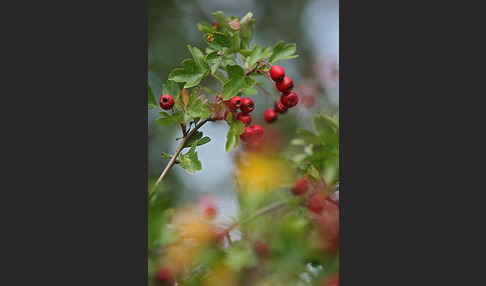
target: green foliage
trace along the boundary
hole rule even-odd
[[[297,131],[298,138],[292,141],[293,145],[303,147],[300,152],[293,155],[292,160],[304,167],[303,171],[311,175],[316,178],[322,174],[328,183],[333,184],[337,182],[339,175],[339,122],[337,117],[331,117],[320,114],[315,116],[313,121],[315,132],[303,129]]]
[[[273,52],[269,60],[269,62],[273,64],[279,61],[291,59],[298,57],[299,56],[294,54],[296,50],[296,44],[292,43],[293,44],[286,44],[282,41],[280,41],[273,47]]]
[[[227,66],[227,72],[229,77],[229,81],[223,86],[223,99],[228,100],[240,93],[244,92],[253,87],[255,83],[255,80],[249,77],[246,77],[243,68],[237,65]]]
[[[230,127],[228,132],[227,134],[227,138],[225,148],[227,152],[228,152],[235,148],[239,143],[240,136],[243,132],[245,127],[243,123],[235,118],[234,118],[232,114],[229,114],[227,118],[227,122]]]
[[[195,144],[196,146],[200,146],[210,142],[211,139],[208,137],[207,136],[203,137],[203,133],[199,131],[196,131],[187,139],[184,145],[184,148],[187,148]]]
[[[201,170],[201,163],[198,159],[197,152],[195,151],[196,145],[197,144],[193,144],[189,150],[189,151],[184,154],[179,155],[179,161],[180,161],[179,165],[186,170],[189,174],[193,174],[197,171]]]
[[[170,126],[170,125],[178,123],[181,119],[181,113],[179,112],[175,112],[171,114],[167,112],[163,111],[159,113],[159,114],[163,116],[157,119],[156,120],[157,123],[164,126]]]

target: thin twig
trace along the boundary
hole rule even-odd
[[[182,150],[184,147],[185,143],[192,135],[195,132],[203,125],[210,120],[206,119],[201,121],[187,134],[187,135],[183,137],[171,159],[156,182],[153,187],[154,191],[154,192],[152,192],[150,197],[149,199],[152,197],[155,192],[156,188],[164,178],[167,174],[169,170],[174,164],[176,161],[179,154]]]

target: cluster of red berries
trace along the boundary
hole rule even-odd
[[[277,120],[278,116],[278,113],[286,113],[287,109],[293,107],[297,105],[299,100],[297,94],[291,90],[295,87],[291,78],[285,75],[285,71],[283,67],[275,65],[270,68],[270,77],[275,83],[276,88],[282,93],[280,100],[275,102],[274,108],[267,108],[264,113],[264,118],[266,122],[271,123]]]
[[[314,190],[306,197],[306,206],[309,211],[314,214],[313,216],[317,225],[323,236],[324,250],[333,252],[333,251],[337,250],[339,243],[339,205],[337,199],[331,195],[327,195],[322,191],[327,188],[324,182],[319,182],[314,186]],[[309,180],[305,177],[297,179],[291,191],[294,195],[301,196],[307,193],[310,187]]]
[[[236,118],[245,124],[244,132],[239,137],[245,142],[251,142],[255,140],[260,140],[263,136],[264,130],[259,124],[250,125],[252,121],[252,118],[250,114],[255,108],[254,102],[251,98],[247,97],[242,98],[239,96],[235,96],[225,103],[229,107],[229,111],[226,111],[224,116],[225,120],[227,115],[230,112],[236,113],[239,108],[241,112],[236,114]]]
[[[160,107],[165,110],[168,110],[172,108],[174,104],[174,100],[172,96],[169,94],[165,94],[161,96],[159,102]]]

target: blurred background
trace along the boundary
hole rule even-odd
[[[148,80],[158,100],[161,95],[161,88],[173,68],[178,67],[183,59],[190,57],[187,45],[204,48],[202,35],[196,27],[197,23],[204,21],[213,22],[211,13],[220,10],[229,15],[242,17],[251,10],[256,20],[253,44],[273,46],[280,40],[290,43],[296,43],[298,58],[279,63],[294,80],[296,91],[300,99],[298,106],[287,113],[270,126],[263,119],[263,112],[268,107],[273,107],[273,101],[262,93],[251,97],[257,105],[252,114],[254,123],[262,125],[265,129],[266,135],[272,133],[279,137],[284,144],[294,137],[297,128],[310,128],[311,116],[319,112],[330,114],[338,112],[338,99],[339,4],[338,0],[290,0],[268,1],[245,0],[149,0],[148,53]],[[234,152],[226,153],[224,149],[228,127],[226,123],[222,122],[206,124],[200,131],[211,138],[211,142],[197,149],[199,158],[202,164],[202,170],[190,175],[176,165],[170,171],[160,188],[162,192],[167,192],[169,200],[167,204],[195,201],[200,195],[209,193],[215,199],[218,211],[216,221],[227,222],[238,213],[235,184],[232,176],[235,168],[234,159]],[[169,161],[160,157],[163,152],[172,154],[177,146],[176,138],[181,136],[179,129],[158,125],[154,120],[159,116],[157,110],[153,109],[149,111],[148,165],[149,185],[152,185]],[[268,85],[267,90],[271,91],[272,87]]]

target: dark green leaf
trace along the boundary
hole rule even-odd
[[[223,99],[228,100],[237,95],[241,92],[245,92],[248,89],[252,88],[255,84],[255,80],[251,78],[245,76],[243,68],[237,65],[227,66],[227,72],[229,77],[229,81],[223,85]]]
[[[220,11],[216,11],[218,12],[214,12],[212,15],[217,21],[222,29],[229,29],[228,21],[229,23],[229,21],[227,17],[224,12]]]
[[[214,74],[218,69],[221,65],[223,61],[223,57],[219,56],[217,52],[212,52],[206,56],[206,61],[209,66],[210,69],[212,74]]]
[[[183,154],[180,155],[180,159],[178,160],[180,161],[179,165],[183,168],[190,174],[192,174],[197,171],[202,169],[201,163],[198,159],[198,157],[196,151],[195,152],[196,145],[194,144],[189,150],[187,153]]]
[[[205,40],[211,48],[212,48],[216,50],[221,50],[225,48],[230,48],[232,45],[232,39],[229,34],[230,33],[213,32],[205,35]]]
[[[230,113],[227,118],[227,122],[230,127],[227,134],[227,138],[225,148],[227,152],[228,152],[235,148],[239,143],[240,136],[243,132],[245,127],[243,123],[235,118],[234,118],[232,114]]]
[[[184,148],[190,147],[191,146],[200,139],[202,138],[204,132],[196,131],[188,138],[184,145]]]
[[[163,94],[169,94],[176,99],[177,95],[178,97],[180,92],[180,88],[179,86],[176,82],[171,80],[167,80],[165,84],[163,86]]]
[[[254,67],[259,61],[263,60],[272,55],[272,52],[269,46],[262,49],[257,45],[255,45],[249,56],[248,56],[246,64],[249,69],[254,68]]]
[[[273,52],[269,60],[270,63],[275,63],[282,60],[292,59],[297,57],[299,56],[294,54],[296,50],[296,44],[292,43],[290,44],[286,44],[282,41],[280,41],[273,47]]]
[[[205,119],[212,115],[211,110],[205,99],[203,101],[203,97],[199,95],[201,88],[197,87],[192,90],[187,106],[183,115],[183,119],[184,123],[189,123],[189,122],[198,118],[201,119]]]
[[[256,20],[251,17],[253,17],[253,13],[249,12],[240,20],[240,35],[242,42],[242,43],[245,48],[248,47],[252,39],[253,29],[253,25]]]
[[[192,59],[186,59],[182,61],[183,68],[177,68],[172,71],[169,76],[169,79],[178,82],[185,83],[184,88],[188,88],[192,87],[197,86],[200,82],[206,75],[209,69],[203,65],[199,65]]]
[[[179,123],[181,119],[180,117],[181,117],[179,112],[175,112],[172,114],[168,113],[163,111],[164,112],[160,112],[160,116],[161,114],[163,117],[156,119],[156,122],[164,126],[168,126],[177,123]]]
[[[211,26],[210,24],[206,22],[204,22],[197,24],[197,26],[198,30],[204,33],[209,33],[213,31]]]

